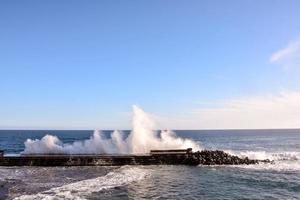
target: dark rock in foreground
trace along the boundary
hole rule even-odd
[[[224,165],[257,164],[260,162],[271,162],[268,160],[254,160],[246,158],[242,158],[228,154],[223,151],[213,151],[205,150],[196,152],[192,152],[192,149],[180,149],[178,150],[154,150],[150,151],[150,154],[142,155],[40,155],[36,154],[32,155],[10,156],[0,156],[0,166],[109,166],[132,165],[202,165]]]

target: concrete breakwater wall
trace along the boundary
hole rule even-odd
[[[260,162],[271,162],[268,160],[252,160],[247,158],[240,158],[236,156],[230,155],[222,151],[213,151],[203,150],[205,151],[192,152],[192,149],[185,149],[181,150],[152,150],[149,154],[141,155],[36,155],[6,156],[4,155],[0,157],[0,166],[109,166],[132,165],[200,165],[198,164],[207,165],[218,165],[257,164]]]

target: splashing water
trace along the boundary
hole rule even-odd
[[[181,149],[192,148],[195,150],[201,150],[200,146],[195,142],[193,140],[177,137],[175,133],[169,130],[158,132],[156,131],[156,126],[152,118],[139,107],[134,105],[133,108],[133,116],[132,125],[133,129],[125,140],[122,131],[114,131],[109,139],[105,138],[102,133],[96,130],[91,137],[92,138],[82,141],[77,141],[70,144],[62,143],[57,136],[46,135],[40,140],[36,139],[36,140],[27,139],[25,142],[25,149],[21,154],[83,154],[120,153],[118,154],[127,153],[147,153],[152,149]]]
[[[230,167],[243,168],[248,169],[259,170],[263,170],[284,171],[299,171],[300,169],[300,153],[298,152],[293,151],[281,152],[277,152],[255,151],[239,151],[225,150],[227,153],[238,156],[243,158],[247,157],[251,159],[256,159],[261,160],[268,159],[276,162],[274,163],[261,163],[257,165],[244,165],[228,166]]]
[[[265,160],[266,159],[277,161],[296,161],[300,160],[300,153],[298,152],[291,151],[287,152],[275,152],[257,151],[239,151],[225,150],[225,152],[229,153],[229,154],[238,156],[243,158],[247,157],[251,159]]]

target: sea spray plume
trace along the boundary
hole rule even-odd
[[[24,144],[25,144],[25,150],[21,153],[28,154],[34,153],[41,154],[49,154],[47,153],[59,154],[64,153],[63,145],[61,141],[55,136],[50,135],[46,134],[41,140],[36,139],[34,140],[31,139],[27,139]]]
[[[123,154],[128,153],[129,153],[129,149],[128,145],[127,140],[124,139],[125,137],[123,132],[121,131],[116,130],[112,133],[111,138],[111,140],[115,149],[114,153],[122,153],[120,154],[125,153]]]
[[[128,138],[129,146],[131,152],[134,153],[143,153],[147,152],[153,147],[158,145],[159,139],[157,133],[153,130],[155,130],[155,124],[153,120],[151,118],[149,114],[145,113],[142,109],[135,105],[133,105],[132,127],[132,131]]]
[[[102,132],[95,130],[93,134],[90,139],[82,141],[77,141],[71,144],[68,144],[64,145],[66,152],[66,153],[73,154],[82,154],[83,151],[86,154],[94,154],[105,153],[109,153],[115,149],[111,148],[113,147],[112,141],[109,139],[105,139],[103,135],[102,136]]]
[[[36,139],[36,140],[27,139],[25,142],[25,149],[21,154],[100,154],[107,153],[112,154],[119,153],[117,154],[136,153],[147,153],[153,149],[181,149],[192,148],[195,150],[200,150],[200,146],[195,142],[189,139],[184,139],[176,136],[176,134],[170,130],[158,132],[154,121],[150,115],[146,113],[140,108],[134,104],[133,109],[132,130],[126,139],[122,132],[116,130],[112,133],[110,138],[104,137],[100,131],[95,130],[93,134],[88,140],[78,141],[71,143],[62,143],[56,136],[48,135],[44,136],[41,140]]]
[[[195,142],[191,140],[177,137],[175,133],[169,130],[165,131],[161,131],[159,135],[156,129],[156,125],[153,120],[151,116],[143,111],[142,109],[135,105],[133,105],[133,113],[132,126],[133,128],[131,133],[128,138],[129,148],[131,153],[147,153],[153,149],[175,149],[192,148],[195,150],[200,150],[200,146]]]
[[[70,144],[66,143],[62,143],[56,136],[48,135],[44,136],[41,140],[36,139],[36,140],[27,139],[25,142],[25,149],[21,154],[91,154],[114,153],[120,153],[120,150],[124,150],[126,153],[126,145],[124,148],[124,144],[122,140],[122,134],[118,131],[114,131],[111,138],[105,138],[100,131],[95,130],[93,134],[89,139],[81,141],[76,141]]]

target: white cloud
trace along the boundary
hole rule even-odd
[[[300,92],[285,91],[276,95],[260,96],[255,97],[225,100],[220,103],[216,103],[214,107],[210,107],[197,109],[193,112],[187,115],[174,117],[175,116],[163,117],[159,117],[160,124],[164,124],[165,127],[179,129],[241,129],[278,128],[300,128]]]
[[[279,50],[271,55],[270,60],[271,63],[279,64],[286,68],[300,67],[300,40],[296,40],[292,42],[291,42],[284,48]]]

